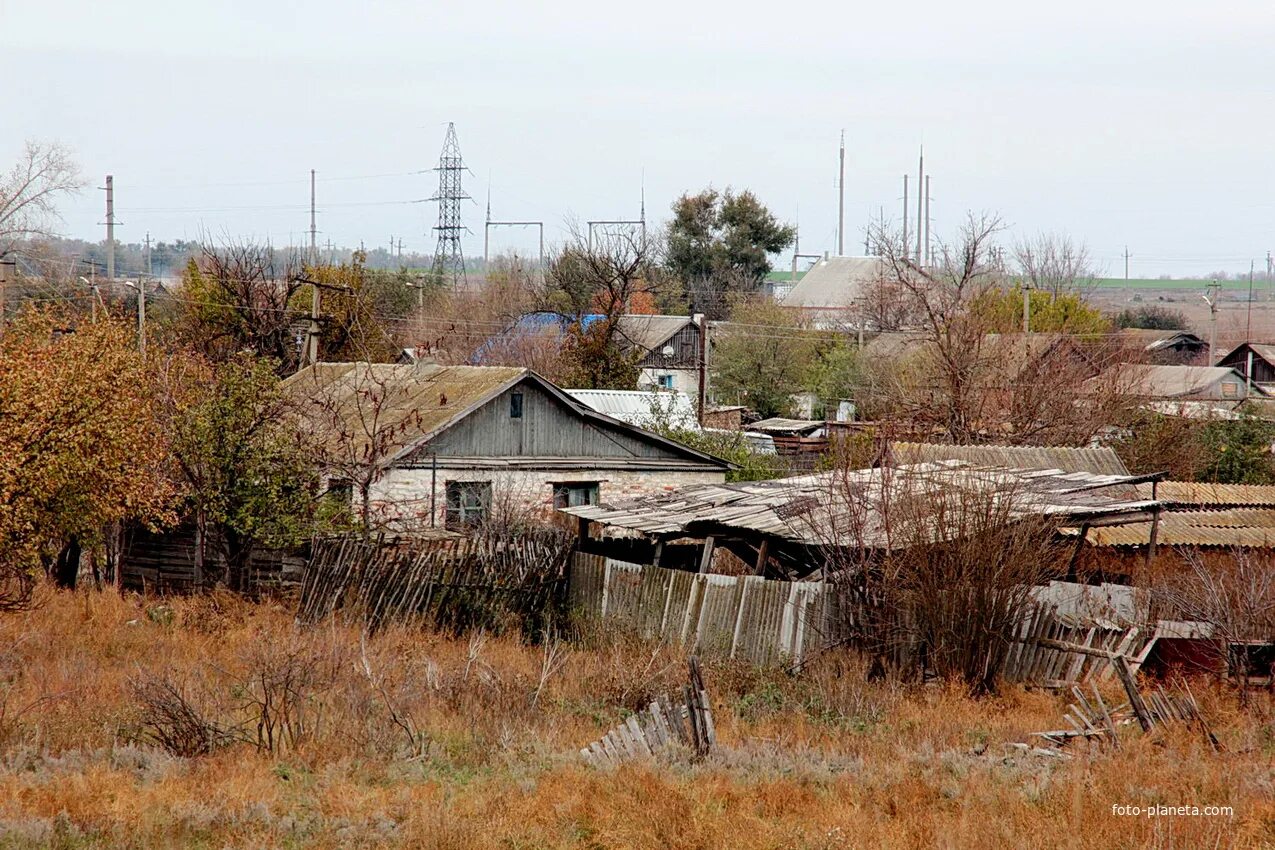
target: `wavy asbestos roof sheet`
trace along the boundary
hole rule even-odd
[[[1210,507],[1275,507],[1275,486],[1204,483],[1179,481],[1160,481],[1155,490],[1157,498],[1175,508]],[[1139,495],[1145,498],[1151,498],[1152,484],[1140,484],[1138,488]]]
[[[1011,512],[1020,516],[1053,516],[1078,519],[1128,516],[1131,520],[1143,518],[1159,502],[1100,492],[1114,488],[1130,490],[1131,476],[979,465],[957,460],[848,471],[837,470],[771,481],[696,485],[667,493],[602,504],[563,509],[564,513],[612,526],[653,535],[677,536],[735,532],[762,534],[811,545],[840,545],[891,546],[888,505],[921,506],[940,503],[943,496],[963,492],[1004,499]],[[937,539],[959,534],[959,528],[939,530]]]
[[[1231,509],[1229,510],[1180,512],[1162,514],[1157,535],[1157,545],[1170,546],[1204,546],[1260,548],[1275,548],[1275,509]],[[1146,546],[1149,542],[1151,522],[1139,522],[1125,525],[1090,529],[1086,538],[1092,546]]]
[[[1012,468],[1058,469],[1068,472],[1088,472],[1107,475],[1129,475],[1129,471],[1112,448],[1028,447],[985,445],[952,445],[895,441],[889,444],[890,455],[896,463],[922,463],[943,460],[960,460],[976,464]]]

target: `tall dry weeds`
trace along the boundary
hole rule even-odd
[[[683,660],[671,649],[624,639],[572,645],[567,655],[497,635],[479,643],[392,625],[371,638],[337,622],[298,631],[287,609],[232,600],[152,600],[93,593],[54,593],[38,610],[0,619],[0,644],[13,658],[0,666],[0,690],[14,707],[38,703],[0,744],[0,846],[521,847],[1058,847],[1167,846],[1259,847],[1269,843],[1272,818],[1270,709],[1241,711],[1228,691],[1192,684],[1229,753],[1216,757],[1196,735],[1169,730],[1157,741],[1129,732],[1118,755],[1094,752],[1060,764],[1007,754],[1002,744],[1055,725],[1066,706],[1055,696],[1007,687],[994,697],[972,701],[964,688],[871,683],[855,654],[828,652],[798,676],[711,661],[706,670],[723,749],[700,766],[658,761],[602,772],[583,767],[576,752],[653,694],[674,688],[684,674]],[[143,705],[130,683],[167,675],[204,720],[242,734],[204,756],[168,756],[145,734]],[[275,681],[275,749],[256,746],[261,690],[251,699],[242,691],[255,675],[284,672],[297,658],[313,659],[315,670],[295,688],[303,705],[291,733],[283,728]],[[1231,804],[1234,818],[1113,819],[1112,802]]]

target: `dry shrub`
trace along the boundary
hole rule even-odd
[[[130,687],[142,713],[140,721],[145,737],[173,755],[185,758],[207,755],[234,740],[233,734],[206,717],[180,689],[167,678],[152,677],[133,681]]]
[[[829,478],[829,490],[824,499],[829,509],[811,514],[810,528],[823,538],[824,572],[836,585],[840,612],[840,635],[829,638],[861,648],[873,659],[872,676],[891,672],[908,679],[924,680],[928,673],[963,682],[975,694],[994,692],[1004,660],[1032,604],[1031,589],[1051,577],[1061,560],[1055,521],[1035,515],[1028,494],[1013,482],[992,485],[929,477],[925,471],[886,467],[867,484],[857,472],[837,469]]]

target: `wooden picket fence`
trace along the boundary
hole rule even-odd
[[[695,652],[740,659],[761,666],[783,664],[798,666],[810,655],[834,644],[848,642],[848,636],[864,618],[830,582],[777,582],[759,577],[699,574],[625,562],[575,551],[571,558],[568,604],[572,612]],[[1003,680],[1059,689],[1113,675],[1112,654],[1125,657],[1134,673],[1150,651],[1154,630],[1138,626],[1126,627],[1109,622],[1059,616],[1053,603],[1037,602],[1030,611],[1008,649],[1002,671]],[[902,640],[890,650],[899,669],[913,663],[919,652]],[[900,633],[909,633],[907,612],[898,612]]]
[[[412,621],[458,632],[477,627],[498,629],[512,621],[528,634],[538,634],[553,616],[563,588],[571,540],[564,534],[551,531],[505,538],[477,534],[471,537],[436,540],[389,539],[382,537],[366,542],[352,536],[315,540],[311,558],[304,570],[298,608],[298,621],[314,624],[339,612],[362,619],[371,631],[391,621]]]
[[[832,595],[823,582],[790,582],[767,580],[760,577],[699,574],[619,561],[577,551],[572,555],[567,606],[578,616],[595,618],[607,625],[625,628],[645,637],[686,647],[690,651],[742,659],[760,666],[797,662],[809,651],[822,649],[830,635]]]

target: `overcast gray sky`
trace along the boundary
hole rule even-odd
[[[1275,3],[1241,0],[1207,8],[1141,0],[1065,3],[650,2],[624,5],[570,0],[540,7],[524,2],[187,2],[0,0],[0,73],[7,103],[0,115],[0,159],[11,161],[26,137],[61,141],[74,149],[92,186],[65,207],[65,234],[101,239],[103,174],[115,175],[119,239],[196,238],[205,233],[299,241],[308,226],[308,171],[318,169],[321,240],[374,246],[400,235],[407,249],[432,250],[435,206],[412,201],[433,195],[435,162],[448,121],[454,121],[470,169],[467,253],[481,253],[483,209],[489,182],[495,217],[546,219],[550,239],[561,239],[563,220],[636,217],[643,170],[649,219],[662,219],[678,193],[708,185],[751,188],[784,219],[800,221],[803,251],[835,250],[837,138],[846,129],[847,242],[861,246],[863,226],[880,208],[899,216],[902,173],[916,170],[917,145],[924,142],[933,181],[934,232],[949,234],[968,209],[997,211],[1017,234],[1063,231],[1084,242],[1112,275],[1124,272],[1119,255],[1128,243],[1134,276],[1244,268],[1274,247],[1272,177]],[[492,248],[534,246],[532,234],[504,233]]]

